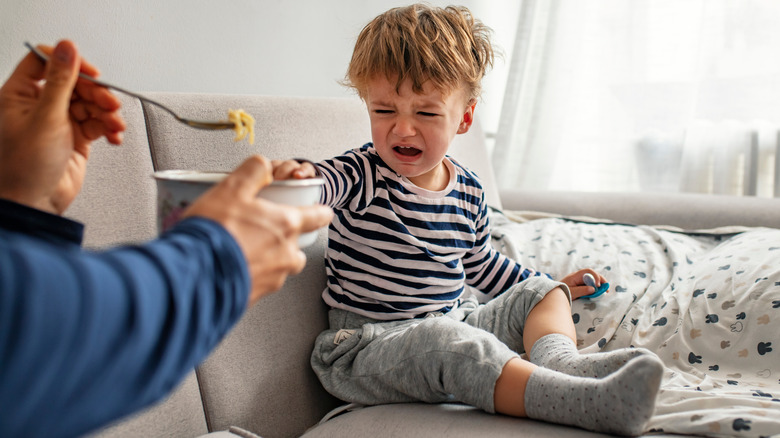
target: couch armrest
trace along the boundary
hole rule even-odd
[[[648,192],[626,193],[610,193],[547,191],[528,191],[512,189],[500,190],[501,201],[505,210],[523,210],[547,212],[571,216],[586,216],[608,219],[619,222],[637,224],[674,226],[685,229],[705,229],[723,226],[760,226],[780,228],[780,199],[684,193],[654,193]]]

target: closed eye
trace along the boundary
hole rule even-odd
[[[380,109],[376,109],[375,108],[374,113],[379,114],[392,114],[393,112],[392,110]]]
[[[418,114],[419,114],[426,117],[433,117],[438,115],[439,114],[428,112],[418,112]]]

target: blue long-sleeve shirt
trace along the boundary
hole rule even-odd
[[[138,246],[128,246],[101,252],[81,250],[83,225],[8,201],[0,200],[0,437],[75,437],[160,400],[202,360],[245,312],[251,282],[242,251],[230,234],[216,222],[201,218],[188,218],[157,240]]]

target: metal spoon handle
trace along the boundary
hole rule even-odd
[[[225,129],[234,129],[235,124],[227,121],[213,122],[199,121],[188,119],[181,117],[172,110],[160,103],[144,96],[120,87],[100,80],[85,74],[79,71],[79,77],[104,87],[118,91],[153,105],[165,111],[181,122],[195,128],[212,130]],[[26,41],[24,45],[41,60],[46,63],[49,61],[48,56]]]

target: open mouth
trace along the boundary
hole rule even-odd
[[[423,152],[419,149],[412,147],[396,146],[392,149],[398,154],[407,157],[413,157],[417,156]]]

